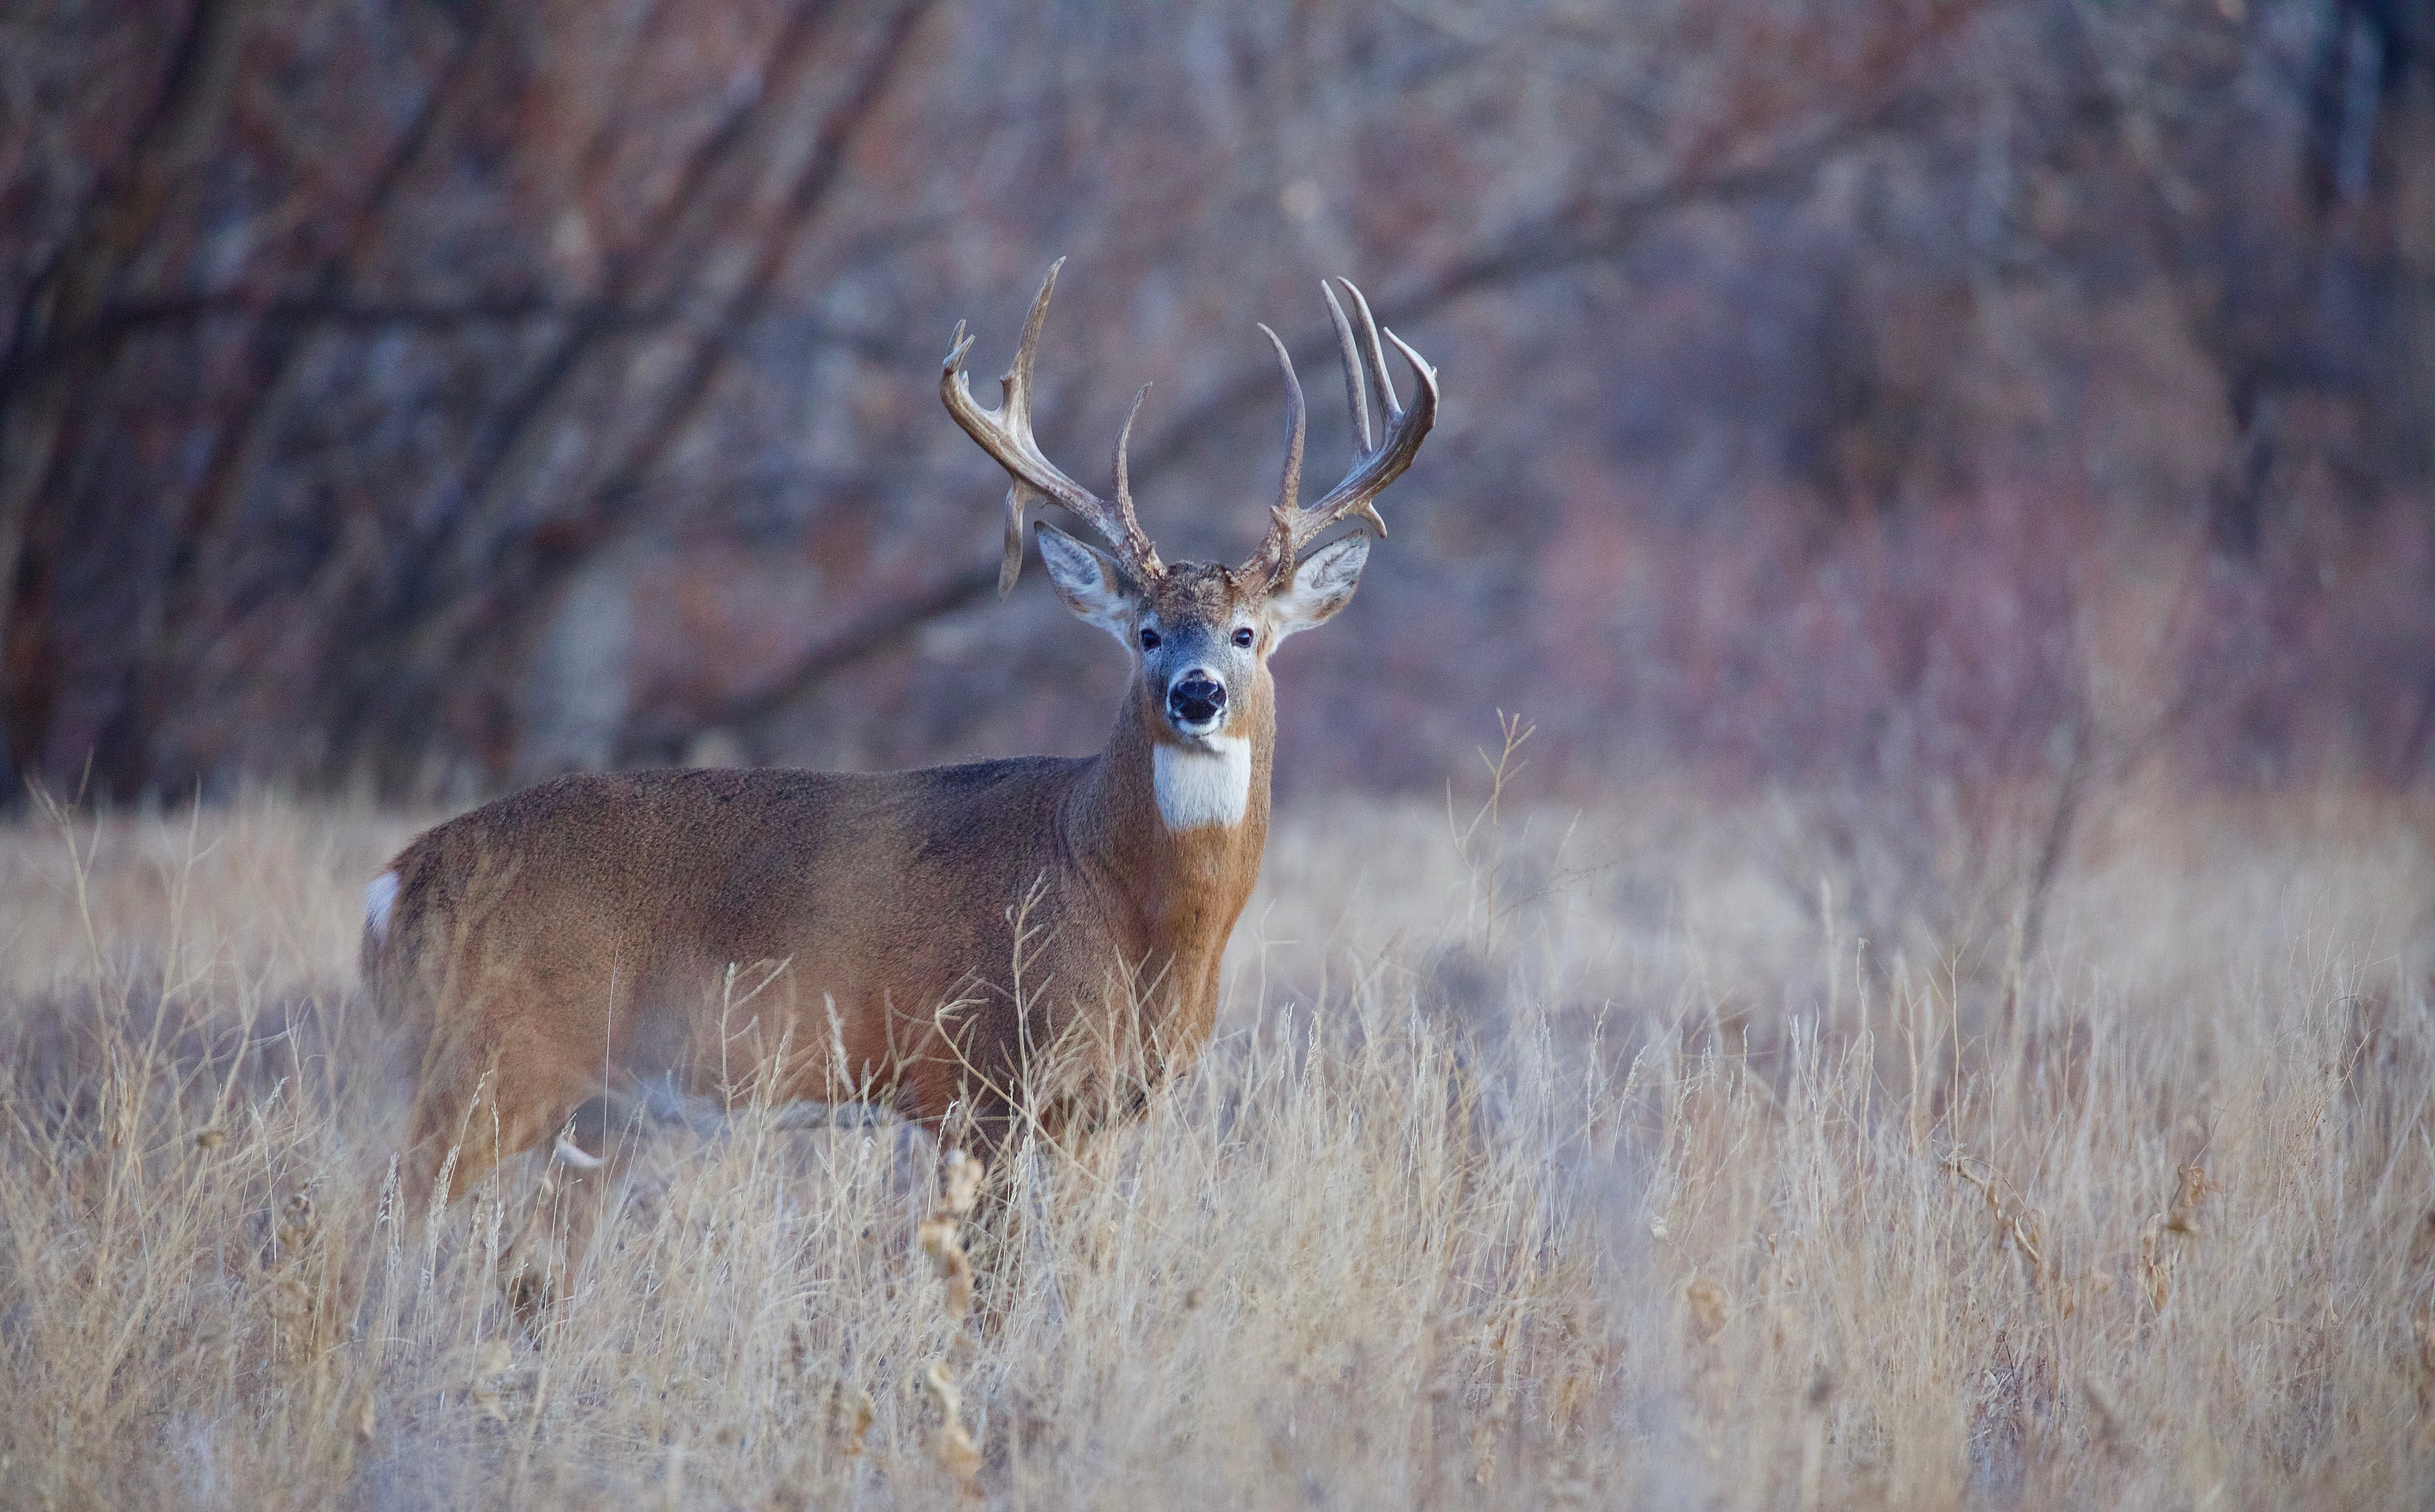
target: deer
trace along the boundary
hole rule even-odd
[[[963,363],[975,338],[958,323],[939,381],[947,413],[1009,474],[999,596],[1011,593],[1024,562],[1028,513],[1050,502],[1090,528],[1097,545],[1035,519],[1029,536],[1064,607],[1123,645],[1131,672],[1104,747],[1088,758],[1026,757],[889,773],[680,769],[564,775],[484,804],[421,833],[370,884],[360,965],[376,1014],[404,1036],[415,1071],[395,1211],[412,1222],[436,1215],[505,1160],[539,1149],[580,1172],[604,1163],[579,1114],[674,1099],[688,1105],[874,1108],[960,1139],[983,1160],[1027,1128],[1057,1137],[1134,1112],[1189,1064],[1213,1033],[1223,951],[1258,875],[1269,822],[1277,716],[1269,660],[1282,643],[1342,611],[1385,525],[1373,501],[1409,467],[1438,414],[1437,371],[1390,330],[1384,332],[1418,386],[1408,407],[1399,398],[1369,302],[1349,280],[1321,285],[1343,360],[1355,456],[1342,479],[1315,502],[1300,501],[1305,404],[1286,343],[1261,324],[1284,371],[1288,424],[1282,484],[1258,549],[1239,566],[1164,560],[1134,515],[1126,448],[1148,386],[1137,392],[1114,444],[1113,498],[1103,499],[1051,463],[1033,438],[1033,364],[1062,260],[1043,281],[993,410],[976,402]]]

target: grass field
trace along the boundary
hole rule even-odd
[[[479,1188],[426,1246],[378,1215],[400,1107],[353,981],[360,889],[414,822],[261,799],[184,816],[27,820],[0,843],[0,1504],[60,1507],[555,1504],[1111,1506],[2424,1506],[2435,1498],[2435,811],[2341,794],[2205,804],[2124,792],[2091,805],[2029,942],[2000,885],[1962,911],[1934,871],[1862,879],[1809,840],[1798,803],[1727,809],[1654,792],[1605,816],[1505,813],[1460,836],[1442,809],[1341,802],[1287,816],[1236,939],[1219,1041],[1174,1093],[1079,1156],[1037,1150],[1012,1165],[985,1231],[951,1229],[978,1257],[978,1303],[962,1323],[916,1230],[939,1204],[937,1151],[915,1129],[653,1131],[561,1298],[527,1322],[503,1298],[497,1260],[544,1200],[528,1169]]]

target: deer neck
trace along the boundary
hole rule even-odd
[[[1274,722],[1263,712],[1243,720],[1221,741],[1188,746],[1144,713],[1139,697],[1129,697],[1106,747],[1075,791],[1066,815],[1067,839],[1076,856],[1112,893],[1118,911],[1133,917],[1146,954],[1175,957],[1180,967],[1202,959],[1213,965],[1256,880],[1269,819]]]

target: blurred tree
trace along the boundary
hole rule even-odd
[[[1006,351],[1040,267],[1073,254],[1044,365],[1043,440],[1073,465],[1101,454],[1132,386],[1158,380],[1134,469],[1169,555],[1239,555],[1275,460],[1279,396],[1251,322],[1280,324],[1308,365],[1330,360],[1311,280],[1350,272],[1449,374],[1444,432],[1390,506],[1398,553],[1354,619],[1287,670],[1319,710],[1287,779],[1434,784],[1496,701],[1544,708],[1553,772],[1648,757],[1777,779],[1844,768],[1989,636],[2028,647],[2012,701],[1965,724],[2033,766],[2087,651],[2042,627],[1931,607],[1963,592],[2078,612],[2001,575],[2055,572],[2124,529],[2164,543],[2201,518],[2230,568],[2171,675],[2221,689],[2251,744],[2288,754],[2326,698],[2379,711],[2357,740],[2414,771],[2430,698],[2423,539],[2435,387],[2435,86],[2425,8],[2370,1],[2104,7],[2080,0],[1684,0],[1635,8],[1320,3],[981,7],[939,0],[313,0],[287,5],[37,5],[0,24],[0,695],[11,775],[130,796],[268,778],[404,794],[488,787],[561,766],[725,755],[860,764],[1091,744],[1111,669],[1034,594],[986,610],[996,517],[987,466],[937,410],[934,364],[955,318],[976,318],[983,369]],[[1856,639],[1808,634],[1779,611],[1887,585],[1840,562],[1919,541],[1914,612]],[[2064,524],[2035,541],[2002,523],[2025,497]]]

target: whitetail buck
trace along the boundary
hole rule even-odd
[[[382,1015],[413,1030],[422,1054],[402,1202],[418,1216],[511,1155],[547,1142],[579,1167],[597,1161],[568,1133],[578,1108],[665,1090],[713,1102],[877,1103],[989,1148],[1028,1120],[1053,1133],[1080,1118],[1131,1108],[1189,1061],[1212,1029],[1222,950],[1257,876],[1268,824],[1275,719],[1269,658],[1287,637],[1329,619],[1350,600],[1380,519],[1371,502],[1410,464],[1438,410],[1435,372],[1390,331],[1419,384],[1409,409],[1399,404],[1367,301],[1342,280],[1356,319],[1327,291],[1344,361],[1356,458],[1343,481],[1308,507],[1298,503],[1305,409],[1286,347],[1263,325],[1283,364],[1291,421],[1281,491],[1261,547],[1240,567],[1163,560],[1134,517],[1120,431],[1111,504],[1048,462],[1031,437],[1032,365],[1058,269],[1049,269],[993,411],[971,397],[961,325],[942,370],[941,394],[952,417],[1010,474],[1001,594],[1022,563],[1026,507],[1044,495],[1094,527],[1105,551],[1041,524],[1036,536],[1055,589],[1073,612],[1118,639],[1134,668],[1104,750],[1089,759],[1025,758],[891,774],[682,770],[562,777],[488,804],[426,832],[372,883],[368,897],[363,970]],[[1313,551],[1321,534],[1347,520],[1362,527]],[[1373,388],[1385,414],[1374,433],[1364,391]]]

